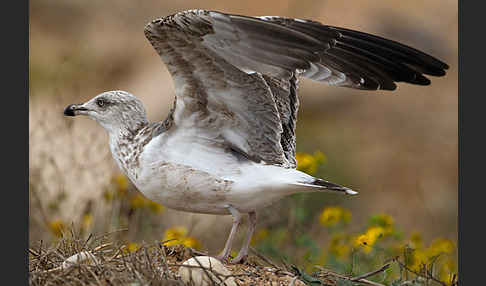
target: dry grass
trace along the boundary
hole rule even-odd
[[[29,247],[29,285],[187,285],[195,285],[192,281],[187,284],[182,281],[178,273],[179,267],[196,267],[181,264],[192,257],[208,254],[180,245],[166,246],[167,241],[157,241],[132,248],[113,238],[115,233],[126,230],[121,230],[95,237],[91,235],[84,239],[72,229],[67,232],[63,232],[62,237],[51,246],[46,247],[41,240],[36,246]],[[317,265],[314,273],[308,274],[294,265],[290,265],[283,261],[278,265],[251,247],[251,253],[244,264],[226,265],[231,275],[222,275],[212,269],[203,268],[207,276],[211,277],[207,271],[211,271],[222,283],[216,283],[214,278],[210,278],[214,285],[225,285],[224,281],[230,277],[234,278],[237,285],[353,285],[357,284],[362,285],[385,286],[367,278],[383,274],[394,264],[402,269],[401,279],[393,281],[392,285],[426,285],[457,286],[457,275],[452,276],[451,281],[444,282],[436,278],[429,271],[419,272],[413,271],[403,264],[399,257],[395,257],[376,270],[356,276],[341,274]],[[96,258],[90,263],[84,262],[65,264],[66,259],[82,252],[88,252]]]
[[[128,251],[124,244],[110,242],[110,235],[95,238],[91,237],[85,241],[77,238],[72,231],[68,236],[61,239],[53,247],[47,248],[41,244],[29,250],[29,271],[30,275],[29,279],[30,285],[85,285],[95,283],[99,285],[125,285],[133,283],[137,285],[185,285],[180,279],[177,272],[182,262],[200,253],[183,245],[167,246],[160,242],[144,245],[133,251]],[[239,285],[271,285],[270,281],[279,285],[289,285],[296,275],[294,271],[269,265],[266,258],[260,256],[250,256],[246,264],[226,266],[232,272]],[[90,251],[97,259],[96,265],[81,264],[74,264],[66,269],[61,266],[66,258],[83,251]],[[335,285],[332,279],[326,278],[326,285]]]
[[[143,245],[130,251],[123,243],[113,241],[111,237],[113,233],[97,237],[89,236],[87,240],[80,239],[72,229],[69,233],[64,233],[62,238],[51,247],[47,247],[40,241],[38,245],[29,249],[29,285],[36,285],[186,285],[178,275],[178,271],[182,264],[186,260],[197,255],[206,255],[206,254],[181,245],[167,246],[161,241]],[[223,280],[232,276],[238,285],[302,285],[307,284],[332,285],[340,285],[337,281],[352,281],[370,285],[382,285],[382,284],[364,279],[386,270],[391,264],[387,264],[378,270],[356,277],[351,277],[322,268],[311,275],[304,273],[295,266],[284,264],[279,266],[261,254],[252,249],[254,255],[250,255],[245,264],[231,265],[225,265],[232,274],[228,276],[221,277],[219,273],[212,271],[215,275]],[[96,257],[96,263],[74,263],[67,267],[63,267],[63,263],[68,257],[87,250]]]

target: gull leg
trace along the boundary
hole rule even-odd
[[[235,264],[243,262],[247,257],[248,253],[249,245],[253,234],[256,228],[257,217],[255,211],[253,211],[248,213],[249,217],[249,224],[248,231],[246,239],[243,244],[241,249],[236,258],[235,258],[230,262],[234,264]]]
[[[223,262],[227,262],[236,233],[236,232],[239,227],[241,223],[241,219],[242,217],[240,212],[230,205],[227,207],[231,214],[233,218],[233,223],[231,231],[226,242],[225,246],[223,250],[220,254],[215,257]]]

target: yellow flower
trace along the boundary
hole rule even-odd
[[[85,230],[89,228],[92,224],[93,220],[93,218],[91,214],[85,214],[82,218],[82,229],[86,229]]]
[[[372,249],[370,245],[369,244],[370,238],[365,235],[367,234],[361,234],[356,238],[354,242],[355,246],[359,247],[364,250],[365,253],[369,253],[371,250]]]
[[[420,249],[414,249],[412,253],[412,264],[410,265],[410,269],[411,269],[418,272],[422,270],[423,265],[427,265],[429,258],[426,250]]]
[[[193,237],[184,237],[181,243],[187,247],[188,247],[196,249],[200,249],[201,248],[201,244],[198,240]]]
[[[451,240],[442,238],[437,238],[430,244],[427,250],[428,252],[429,257],[433,257],[438,255],[441,254],[449,254],[453,252],[455,248],[454,244]]]
[[[354,241],[354,245],[363,249],[365,253],[369,253],[371,251],[372,247],[376,242],[377,240],[381,238],[385,235],[385,229],[379,226],[372,226],[363,234],[359,235]]]
[[[345,234],[341,233],[337,233],[332,236],[329,247],[329,252],[333,254],[337,257],[340,258],[344,258],[348,256],[350,252],[350,247],[348,243],[348,238]]]
[[[340,207],[328,207],[323,209],[320,216],[320,223],[325,226],[334,226],[340,222],[341,221],[345,223],[348,223],[351,219],[352,215],[350,211],[346,209],[344,209]]]
[[[374,242],[375,242],[380,238],[384,236],[386,232],[384,228],[379,226],[373,226],[369,228],[366,233],[369,237],[371,237]]]
[[[157,214],[158,214],[164,211],[164,207],[163,206],[159,204],[149,200],[148,203],[148,208],[153,212]]]
[[[123,174],[119,174],[115,176],[112,179],[113,182],[116,187],[116,194],[120,197],[124,197],[127,193],[127,192],[129,185],[129,181],[126,176],[123,175]]]
[[[326,156],[321,152],[320,151],[316,151],[313,155],[306,153],[296,153],[297,169],[299,170],[312,175],[316,172],[319,166],[319,165],[324,164],[327,160]]]
[[[410,237],[410,243],[411,241],[410,247],[414,249],[419,249],[423,247],[423,244],[421,235],[417,232],[413,232]]]
[[[180,227],[176,227],[168,228],[165,232],[164,237],[164,241],[170,240],[172,240],[165,243],[167,245],[176,245],[181,243],[181,241],[177,241],[184,237],[187,233],[187,229],[185,227],[181,226]]]
[[[456,273],[457,271],[457,266],[454,260],[450,258],[448,258],[441,266],[439,270],[439,275],[438,275],[440,280],[445,282],[447,283],[451,282],[452,277],[453,273]]]
[[[130,200],[130,204],[133,209],[136,209],[147,208],[153,212],[158,214],[162,212],[165,208],[163,206],[144,197],[144,196],[140,194],[136,194],[132,196]]]
[[[258,230],[252,238],[250,244],[253,245],[254,245],[263,240],[267,237],[269,233],[267,229],[265,228],[261,228],[263,229]]]
[[[125,175],[120,174],[114,177],[114,181],[121,190],[127,190],[129,185],[128,180]]]
[[[65,231],[66,227],[63,221],[59,219],[53,221],[51,221],[48,226],[50,230],[54,235],[58,237],[62,237],[63,232]]]
[[[126,245],[125,253],[126,252],[133,252],[137,251],[140,247],[141,246],[137,243],[135,242],[131,242]]]
[[[385,230],[386,234],[389,234],[393,232],[394,224],[394,220],[390,215],[382,213],[374,216],[371,219],[371,225],[376,225],[381,227]]]
[[[130,201],[130,204],[133,209],[137,209],[145,207],[147,204],[147,199],[140,194],[133,195]]]
[[[423,265],[427,265],[433,261],[435,257],[439,255],[446,254],[452,254],[455,250],[455,244],[450,240],[442,238],[438,238],[433,241],[429,246],[425,248],[422,246],[422,242],[418,234],[413,234],[411,237],[412,245],[416,247],[412,251],[411,260],[412,262],[410,268],[416,271],[420,271]],[[445,261],[442,265],[439,270],[441,276],[446,276],[454,271],[455,267],[455,263],[449,255]]]
[[[178,226],[180,227],[174,227],[170,228],[165,231],[164,238],[163,240],[168,242],[163,243],[168,246],[182,244],[186,246],[192,248],[199,249],[201,248],[201,244],[198,240],[193,237],[191,237],[187,236],[187,232],[188,232],[186,228],[182,226]]]
[[[109,202],[113,200],[114,198],[114,192],[109,190],[107,190],[103,193],[103,197],[106,202]]]

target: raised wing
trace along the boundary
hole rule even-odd
[[[313,21],[270,16],[257,18],[237,15],[232,15],[215,12],[209,12],[214,32],[204,37],[205,43],[226,60],[239,68],[285,78],[290,78],[294,70],[300,75],[315,80],[325,82],[329,84],[354,88],[374,90],[378,89],[393,90],[397,87],[394,82],[405,82],[413,84],[427,85],[431,82],[423,75],[444,76],[448,65],[422,52],[394,41],[361,32],[326,25]]]
[[[260,73],[247,74],[229,63],[205,45],[203,37],[213,32],[209,12],[199,10],[184,12],[151,22],[145,29],[145,34],[166,65],[174,80],[176,91],[176,97],[175,108],[170,116],[173,120],[172,126],[204,129],[196,136],[203,136],[224,148],[228,148],[254,161],[277,165],[289,166],[281,145],[282,126],[279,114],[271,90]]]
[[[424,53],[399,43],[365,33],[324,25],[313,21],[275,17],[249,17],[202,10],[190,10],[153,21],[146,26],[145,34],[166,65],[174,80],[176,89],[176,104],[172,117],[175,125],[196,127],[215,131],[219,139],[235,151],[240,152],[252,160],[293,167],[295,166],[295,127],[298,105],[296,93],[297,76],[302,76],[332,85],[371,90],[381,89],[392,90],[396,88],[395,81],[423,85],[431,84],[424,75],[441,76],[445,74],[446,64]]]

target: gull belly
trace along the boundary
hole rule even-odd
[[[157,162],[147,166],[140,177],[134,182],[137,188],[149,199],[173,209],[189,212],[211,214],[229,214],[228,205],[232,206],[242,213],[246,213],[260,209],[273,203],[285,196],[297,191],[300,187],[291,184],[288,180],[301,172],[294,170],[288,170],[281,168],[254,164],[241,168],[239,174],[222,177],[217,176],[190,166],[175,163],[163,162]]]
[[[191,143],[191,148],[187,148],[185,141],[170,142],[171,148],[167,148],[167,142],[162,136],[160,140],[155,140],[147,145],[141,157],[142,162],[136,176],[132,176],[132,181],[141,192],[149,199],[173,209],[190,212],[210,214],[229,214],[228,205],[232,206],[242,213],[247,213],[269,205],[285,196],[297,191],[302,187],[295,185],[297,181],[304,182],[313,180],[311,176],[297,170],[262,164],[249,161],[241,161],[233,155],[216,148],[199,148],[198,144]]]

